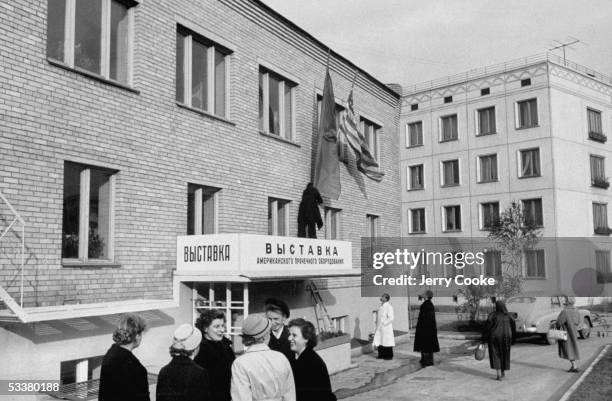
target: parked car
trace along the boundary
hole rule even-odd
[[[517,334],[541,334],[551,345],[557,341],[547,339],[547,334],[549,330],[554,324],[559,313],[563,309],[567,296],[565,295],[558,295],[549,297],[516,296],[506,300],[506,305],[509,312],[515,319]],[[579,337],[585,339],[590,336],[592,325],[592,318],[589,310],[582,309],[578,309],[581,317],[581,325],[579,328]]]

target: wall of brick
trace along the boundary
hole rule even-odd
[[[171,274],[175,264],[175,237],[186,233],[188,182],[220,187],[219,232],[267,233],[267,199],[269,195],[290,199],[290,235],[297,234],[296,217],[301,194],[310,177],[312,155],[316,145],[316,90],[322,90],[327,50],[321,44],[256,1],[142,1],[135,9],[133,80],[133,92],[48,63],[46,56],[46,1],[21,0],[0,3],[0,189],[26,220],[26,305],[51,305],[66,302],[90,302],[142,298],[168,298],[171,294]],[[365,213],[380,214],[382,236],[399,236],[398,99],[392,92],[362,70],[354,88],[355,110],[382,122],[381,160],[386,176],[380,184],[371,181],[351,168],[341,167],[342,197],[328,203],[343,210],[342,238],[353,242],[355,268],[359,267],[359,239],[365,232]],[[86,162],[92,165],[117,169],[115,204],[115,261],[121,266],[91,269],[61,267],[61,248],[64,161]],[[175,101],[175,36],[177,21],[184,20],[234,45],[230,70],[230,115],[227,122],[178,107]],[[258,128],[258,77],[259,59],[301,79],[296,94],[297,147],[260,134]],[[355,66],[333,53],[330,65],[336,98],[347,99]],[[6,256],[1,256],[0,283],[14,295],[19,288],[11,282],[16,270]],[[356,281],[343,279],[334,285],[356,285]]]

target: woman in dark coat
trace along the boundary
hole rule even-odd
[[[567,334],[567,341],[558,341],[558,353],[560,358],[569,360],[571,364],[570,368],[567,372],[578,372],[576,361],[580,359],[580,356],[577,341],[578,335],[577,331],[581,323],[580,314],[574,306],[575,298],[569,296],[566,301],[566,306],[564,310],[560,312],[557,318],[556,323],[557,328],[565,330]]]
[[[172,358],[171,362],[162,368],[159,373],[156,390],[156,401],[210,401],[210,385],[207,371],[192,360],[197,355],[202,337],[201,331],[188,324],[183,324],[176,329],[170,349],[170,354]]]
[[[117,327],[113,334],[114,343],[104,356],[101,367],[99,391],[98,397],[99,401],[150,401],[147,371],[137,358],[133,355],[132,350],[140,345],[142,338],[142,334],[146,328],[146,321],[136,314],[125,314],[120,317]]]
[[[421,352],[421,358],[420,362],[422,367],[431,366],[434,364],[433,359],[433,353],[440,351],[437,335],[437,330],[435,314],[435,308],[431,300],[433,297],[433,292],[428,289],[423,296],[425,300],[420,308],[415,334],[414,345],[414,352]]]
[[[483,335],[483,342],[488,343],[488,347],[490,364],[491,369],[497,370],[497,380],[501,380],[505,375],[505,371],[510,370],[510,356],[511,346],[514,342],[516,335],[516,329],[514,320],[508,313],[503,301],[495,301],[495,311],[489,314]]]
[[[316,228],[320,229],[323,225],[322,219],[318,205],[324,203],[318,190],[314,187],[312,183],[308,183],[307,187],[303,192],[298,211],[298,237],[316,238]]]
[[[315,329],[312,323],[300,318],[289,321],[288,325],[290,333],[290,343],[292,351],[295,353],[295,357],[290,361],[295,382],[296,394],[296,401],[334,401],[338,398],[332,392],[330,380],[326,364],[314,350],[317,343],[317,338]]]
[[[195,359],[196,363],[207,370],[209,374],[211,385],[211,400],[216,401],[231,401],[230,391],[231,385],[231,367],[235,357],[232,347],[231,341],[224,336],[225,326],[226,322],[224,313],[218,310],[212,309],[202,311],[196,322],[196,326],[202,331],[203,337],[200,346],[200,350]]]

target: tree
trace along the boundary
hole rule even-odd
[[[494,223],[490,230],[488,237],[495,245],[502,255],[502,275],[500,285],[498,289],[498,295],[504,298],[508,298],[522,292],[523,277],[522,267],[523,253],[527,250],[532,249],[541,237],[540,231],[534,224],[533,219],[529,219],[519,202],[513,201],[509,207],[501,213],[499,220]]]

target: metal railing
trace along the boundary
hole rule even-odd
[[[0,190],[0,199],[8,208],[12,214],[12,216],[9,216],[9,220],[12,219],[12,220],[0,235],[0,242],[12,229],[17,231],[13,226],[17,224],[21,224],[20,237],[21,248],[20,263],[19,269],[20,271],[20,300],[19,304],[23,309],[24,283],[24,276],[25,254],[25,222],[23,219],[6,198]]]
[[[465,72],[421,83],[403,86],[403,91],[404,95],[417,93],[441,87],[463,83],[479,78],[493,74],[507,72],[523,67],[539,63],[550,62],[567,68],[588,76],[604,83],[608,85],[612,85],[612,78],[587,67],[550,53],[543,53],[488,66],[476,68]]]

